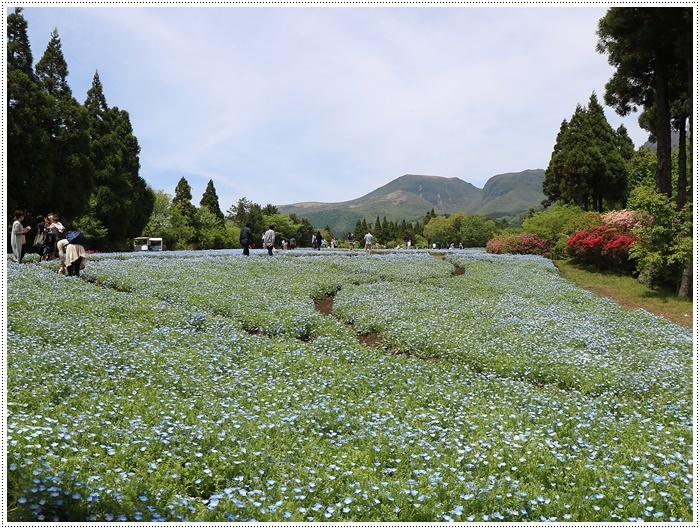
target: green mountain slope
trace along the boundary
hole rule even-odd
[[[460,212],[480,214],[494,218],[514,218],[534,207],[538,207],[545,197],[542,193],[543,170],[538,169],[514,173],[508,173],[494,176],[488,180],[483,190],[458,178],[421,175],[404,175],[362,197],[349,201],[333,203],[309,202],[277,206],[281,213],[295,213],[300,217],[306,217],[317,228],[329,226],[334,234],[341,234],[353,230],[357,221],[364,219],[371,223],[378,217],[393,221],[405,220],[411,222],[421,219],[432,209],[438,214],[448,214]]]

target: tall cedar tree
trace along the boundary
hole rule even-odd
[[[200,207],[207,207],[211,213],[213,213],[222,223],[224,220],[224,215],[220,208],[219,199],[214,186],[213,180],[209,180],[206,188],[200,201]]]
[[[546,170],[543,188],[548,204],[558,201],[565,203],[573,203],[584,209],[602,211],[605,206],[612,207],[619,206],[624,199],[626,191],[627,169],[621,153],[621,145],[624,145],[624,153],[628,153],[629,145],[624,137],[615,133],[607,121],[594,92],[589,101],[589,109],[578,105],[570,121],[563,121],[557,137],[549,165]]]
[[[196,216],[196,207],[191,203],[192,198],[191,187],[183,175],[176,186],[172,204],[178,207],[186,217],[192,220],[192,224],[194,224]]]
[[[51,199],[53,203],[49,209],[59,213],[63,219],[73,219],[86,210],[90,196],[94,188],[94,172],[90,156],[91,152],[89,126],[87,112],[73,96],[67,81],[68,68],[62,52],[61,43],[57,30],[54,30],[45,52],[35,69],[37,77],[50,103],[51,119],[48,125],[48,135],[49,143],[47,152],[53,177],[53,184],[51,188]]]
[[[7,211],[10,216],[15,209],[20,209],[37,214],[46,214],[52,205],[51,194],[53,179],[48,153],[49,138],[47,125],[51,120],[50,104],[47,96],[42,90],[33,70],[33,60],[27,32],[27,23],[22,14],[22,8],[16,8],[7,18],[7,131],[6,135],[7,147]]]
[[[139,156],[140,148],[133,132],[128,113],[115,107],[108,107],[97,71],[85,103],[89,116],[93,163],[96,187],[90,200],[90,215],[94,216],[108,231],[104,249],[115,250],[126,248],[130,239],[141,233],[148,221],[155,202],[155,195],[143,178],[139,177]]]
[[[603,108],[598,101],[594,91],[589,100],[587,111],[587,118],[589,122],[597,150],[598,157],[594,175],[592,177],[593,183],[595,206],[596,211],[602,212],[607,204],[609,210],[622,205],[627,192],[627,172],[626,165],[621,153],[622,148],[627,154],[629,150],[629,144],[624,144],[624,138],[619,137],[610,125],[605,116]]]
[[[596,48],[599,53],[607,54],[609,64],[615,67],[616,71],[606,85],[605,102],[623,116],[635,111],[637,106],[648,108],[655,106],[655,133],[657,141],[656,191],[672,197],[671,164],[671,126],[672,86],[676,78],[688,79],[688,94],[692,93],[692,78],[688,70],[692,62],[692,7],[611,7],[599,22],[597,34],[599,38]]]

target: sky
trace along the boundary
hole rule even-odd
[[[192,188],[193,204],[198,205],[209,179],[213,181],[223,212],[244,197],[263,206],[311,201],[336,202],[356,199],[407,173],[459,178],[481,188],[493,175],[547,167],[561,122],[570,119],[579,103],[585,107],[594,90],[602,105],[605,85],[615,70],[595,49],[597,21],[606,14],[607,6],[520,7],[488,5],[475,7],[287,6],[261,7],[128,7],[27,7],[23,10],[35,63],[43,55],[53,30],[57,29],[69,71],[68,82],[76,99],[83,103],[97,71],[109,106],[127,111],[140,146],[141,175],[153,189],[171,194],[183,175]],[[614,129],[623,123],[637,148],[647,140],[647,133],[639,128],[636,113],[623,118],[605,106],[606,117]]]

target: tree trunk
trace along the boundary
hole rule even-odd
[[[667,69],[667,65],[663,62],[662,55],[657,53],[655,60],[655,80],[657,111],[656,112],[657,157],[656,182],[656,191],[672,199],[671,158],[671,123],[670,106],[668,92]]]
[[[692,297],[692,287],[693,271],[692,260],[689,260],[686,265],[683,272],[680,286],[678,292],[678,296],[685,297]]]
[[[676,203],[676,208],[679,212],[683,208],[687,200],[687,161],[686,138],[686,118],[684,117],[680,120],[679,135],[678,176]]]

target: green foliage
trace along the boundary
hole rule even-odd
[[[6,210],[10,219],[15,208],[36,214],[46,214],[53,205],[51,191],[54,186],[54,176],[52,172],[48,148],[49,142],[48,126],[51,120],[51,101],[41,87],[32,67],[33,59],[27,32],[27,23],[22,14],[22,8],[16,8],[7,17],[7,98],[6,133],[7,165]]]
[[[672,193],[671,174],[671,108],[676,100],[685,98],[692,93],[693,7],[611,7],[599,22],[597,34],[599,38],[596,48],[599,53],[607,54],[609,63],[617,70],[606,84],[605,103],[615,108],[617,113],[624,116],[642,106],[648,112],[653,106],[653,123],[648,127],[657,137],[657,169],[655,173],[655,189],[670,197]]]
[[[49,139],[47,154],[53,177],[53,184],[50,195],[54,204],[53,208],[59,210],[64,218],[71,219],[86,211],[89,198],[94,188],[94,171],[91,159],[91,149],[88,117],[86,111],[73,96],[67,82],[68,68],[62,52],[61,42],[58,33],[55,29],[43,56],[36,66],[37,78],[42,86],[50,104],[50,119],[48,123]]]
[[[465,216],[461,221],[460,232],[460,241],[465,248],[470,248],[485,247],[488,241],[502,231],[495,221],[481,215],[473,214]]]
[[[104,249],[122,250],[131,247],[131,239],[142,232],[149,219],[155,200],[155,195],[143,178],[139,176],[140,161],[138,156],[140,151],[137,138],[134,136],[128,112],[107,105],[99,75],[96,73],[85,103],[89,118],[91,142],[91,159],[95,172],[94,204],[91,213],[109,230]]]
[[[192,249],[197,247],[197,230],[193,223],[193,219],[189,216],[183,213],[182,208],[175,204],[171,204],[170,211],[169,225],[165,236],[166,247],[173,250]]]
[[[231,234],[219,217],[206,206],[201,206],[197,211],[196,221],[197,231],[196,241],[198,249],[216,249],[231,248],[235,246],[236,242],[230,239]]]
[[[459,242],[454,239],[457,235],[449,218],[444,216],[437,216],[427,223],[423,230],[423,234],[429,243],[438,242]]]
[[[207,207],[222,223],[224,220],[224,215],[220,208],[219,204],[219,200],[212,179],[208,183],[206,188],[200,201],[200,207]]]
[[[622,154],[629,155],[629,145],[624,135],[619,135],[612,129],[604,115],[602,108],[594,92],[590,98],[588,108],[578,105],[570,121],[562,123],[545,177],[543,184],[543,189],[550,203],[557,201],[575,204],[584,209],[602,212],[605,206],[609,208],[619,205],[625,196],[627,185],[627,170]]]
[[[429,244],[434,243],[454,244],[458,246],[461,242],[465,248],[485,247],[488,240],[501,231],[500,226],[493,220],[481,215],[460,213],[450,215],[432,216],[423,229],[423,235]]]
[[[677,287],[680,283],[683,270],[692,259],[693,251],[692,228],[692,203],[687,203],[680,212],[676,210],[675,203],[672,199],[648,187],[639,186],[635,189],[629,199],[629,204],[631,208],[650,214],[653,218],[652,224],[640,226],[634,230],[639,239],[632,247],[630,253],[637,261],[637,269],[640,274],[640,280],[653,284],[658,283]]]
[[[555,205],[524,220],[522,226],[524,232],[536,234],[552,246],[552,258],[557,259],[562,257],[566,240],[572,235],[578,223],[577,219],[580,217],[587,217],[588,213],[576,205],[556,203]]]
[[[154,193],[154,207],[148,222],[141,233],[140,236],[168,238],[168,230],[170,223],[170,210],[172,197],[160,189]]]
[[[94,215],[87,214],[74,220],[71,226],[71,228],[82,232],[88,242],[88,247],[101,247],[108,234],[108,231]]]

